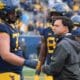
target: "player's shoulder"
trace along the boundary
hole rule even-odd
[[[46,27],[43,31],[44,34],[52,33],[52,29],[48,27],[47,29]]]
[[[49,31],[53,30],[49,27],[48,27],[43,30],[47,31]]]
[[[5,23],[0,23],[0,32],[4,32],[8,33],[9,32],[9,28],[8,25],[4,24]]]

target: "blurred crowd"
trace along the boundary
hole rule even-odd
[[[28,34],[28,32],[33,32],[34,34],[38,34],[39,35],[40,34],[41,35],[44,28],[47,27],[51,26],[49,22],[48,23],[47,18],[49,14],[48,14],[51,10],[53,7],[55,3],[63,3],[67,4],[72,11],[72,13],[69,17],[73,16],[74,15],[79,14],[80,16],[80,6],[79,5],[80,1],[78,0],[21,0],[20,7],[21,5],[22,11],[23,12],[21,17],[20,20],[19,26],[21,26],[19,28],[22,34]]]

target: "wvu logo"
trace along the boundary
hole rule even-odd
[[[15,77],[12,75],[10,75],[11,80],[15,80]]]

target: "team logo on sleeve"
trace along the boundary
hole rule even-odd
[[[12,79],[10,80],[15,80],[15,77],[12,75],[8,76]]]

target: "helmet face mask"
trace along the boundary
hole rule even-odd
[[[52,12],[49,12],[47,20],[48,22],[52,23],[55,17],[59,16],[63,16],[62,13],[54,11],[50,11]]]
[[[2,10],[0,7],[0,18],[5,21],[9,23],[15,23],[18,18],[19,18],[18,11],[15,10],[18,8],[18,4],[14,5],[13,2],[15,0],[0,0],[2,4],[3,2],[4,6],[3,8],[2,6]],[[0,5],[1,7],[1,3]]]
[[[73,21],[74,26],[80,27],[80,15],[75,15],[71,17],[72,23]]]
[[[7,13],[6,17],[7,17],[6,21],[9,23],[15,23],[15,22],[17,19],[17,15],[15,11],[10,11],[12,12]]]

